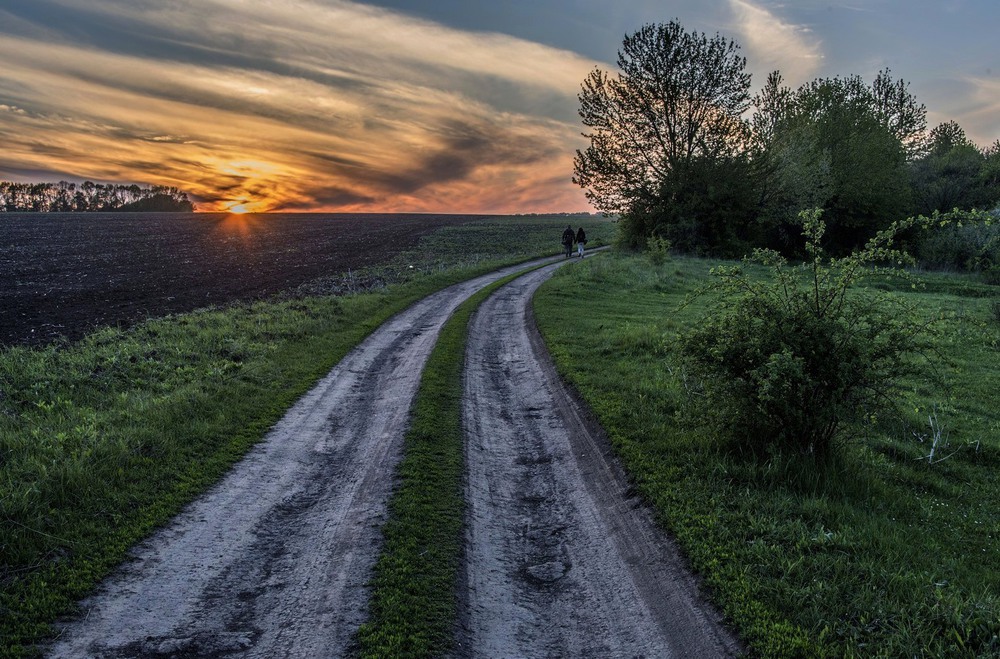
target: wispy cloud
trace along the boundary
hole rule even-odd
[[[982,147],[990,146],[1000,138],[1000,80],[995,77],[987,77],[967,76],[964,81],[973,88],[968,97],[969,101],[964,107],[954,108],[955,119],[965,129],[968,136],[975,142]]]
[[[735,22],[730,28],[738,35],[738,40],[749,52],[748,60],[756,73],[765,73],[776,69],[780,70],[786,82],[794,86],[808,81],[820,67],[823,57],[818,38],[806,27],[786,22],[774,12],[749,0],[727,0]]]
[[[27,10],[14,18],[19,28],[0,38],[0,131],[11,137],[4,146],[4,168],[9,172],[43,172],[83,178],[176,185],[195,194],[204,209],[222,209],[239,203],[258,209],[392,210],[486,212],[585,208],[582,193],[569,182],[573,151],[579,144],[575,94],[593,62],[572,53],[498,34],[470,33],[343,0],[254,3],[231,0],[183,0],[172,2],[93,0],[36,0],[35,11],[57,19],[47,23]]]

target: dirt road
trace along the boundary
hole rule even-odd
[[[527,274],[501,289],[483,304],[472,321],[466,358],[464,421],[467,434],[467,521],[464,620],[459,655],[471,657],[712,657],[736,655],[740,646],[721,626],[718,616],[706,605],[672,544],[656,528],[648,509],[630,496],[627,481],[603,436],[560,382],[531,318],[529,300],[554,266]]]
[[[233,655],[249,657],[332,657],[344,655],[363,617],[367,598],[365,585],[380,544],[380,530],[400,453],[409,410],[425,362],[445,320],[462,301],[489,283],[517,269],[511,268],[446,289],[421,301],[382,326],[352,352],[288,412],[263,441],[214,488],[134,551],[134,559],[105,583],[96,595],[83,603],[83,618],[67,624],[49,652],[52,657],[210,657]]]
[[[514,270],[509,269],[447,289],[416,304],[377,330],[290,410],[261,443],[214,488],[133,552],[135,557],[84,603],[82,618],[67,624],[48,654],[54,657],[337,657],[350,653],[352,639],[366,612],[366,582],[380,545],[380,533],[414,393],[439,329],[456,306],[479,288]],[[486,300],[470,331],[464,412],[468,437],[468,506],[466,588],[458,651],[461,656],[506,657],[583,656],[726,656],[738,648],[703,601],[673,548],[656,529],[646,509],[628,497],[625,479],[602,439],[558,381],[527,312],[531,293],[561,262],[523,276]]]

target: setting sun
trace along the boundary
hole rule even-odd
[[[263,199],[249,200],[243,198],[221,202],[219,209],[210,209],[233,214],[237,214],[258,213],[267,212],[273,209],[273,204],[267,200]]]

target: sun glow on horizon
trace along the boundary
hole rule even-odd
[[[225,201],[219,203],[216,212],[225,212],[230,214],[239,215],[251,213],[265,213],[273,210],[274,206],[272,202],[268,200],[257,200],[237,199]]]

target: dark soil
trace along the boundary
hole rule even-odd
[[[366,215],[314,214],[248,215],[161,213],[14,214],[0,214],[0,344],[44,344],[63,337],[74,341],[98,326],[127,326],[149,318],[242,300],[262,298],[326,276],[388,262],[401,251],[413,248],[421,237],[443,226],[465,223],[481,217],[464,215]]]

